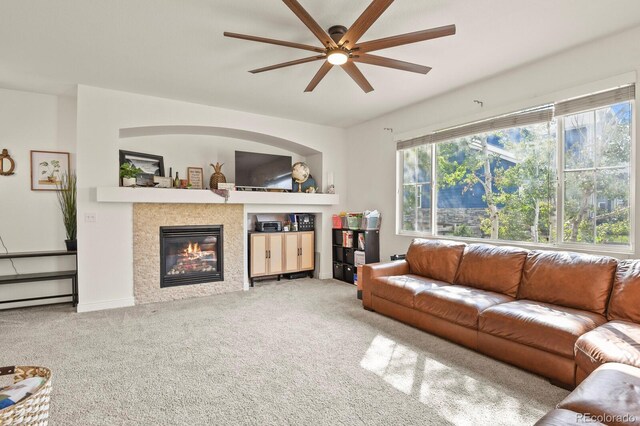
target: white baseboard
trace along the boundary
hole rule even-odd
[[[318,277],[322,280],[323,279],[329,279],[333,278],[333,276],[332,272],[327,272],[329,273],[324,272],[326,273],[320,273]]]
[[[119,299],[95,302],[85,303],[79,303],[77,307],[77,313],[96,311],[102,310],[119,308],[133,306],[135,305],[135,299],[132,297]]]

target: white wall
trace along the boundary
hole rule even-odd
[[[143,126],[207,126],[231,128],[261,133],[304,145],[323,153],[323,175],[332,172],[342,200],[346,199],[346,160],[343,153],[346,131],[340,129],[177,101],[85,86],[78,86],[77,167],[79,191],[78,226],[80,300],[79,311],[83,311],[133,305],[132,222],[131,204],[96,203],[95,188],[102,186],[117,186],[118,150],[123,147],[136,151],[149,151],[147,137],[140,139],[140,150],[133,140],[119,140],[119,129]],[[331,275],[331,236],[324,238],[320,235],[317,242],[322,259],[319,272],[323,278]],[[344,205],[323,208],[322,220],[326,230],[330,227],[330,212],[344,209]],[[179,160],[167,158],[170,153],[165,156],[165,166],[193,161],[181,155]],[[245,212],[263,211],[275,212],[274,206],[253,206]],[[88,213],[96,214],[96,223],[85,222],[84,217]],[[184,142],[179,149],[189,151],[192,145]],[[206,139],[215,146],[217,138]],[[174,136],[166,136],[167,141],[176,140]],[[298,206],[283,206],[288,211]],[[185,137],[185,141],[193,141],[192,137]]]
[[[170,167],[173,171],[173,179],[178,171],[180,179],[187,179],[187,167],[199,167],[203,169],[205,187],[208,187],[209,178],[214,171],[210,164],[218,162],[223,163],[222,172],[226,178],[227,182],[234,182],[235,170],[235,151],[243,151],[279,155],[287,155],[292,157],[292,162],[305,161],[304,157],[290,151],[269,146],[256,142],[215,136],[199,135],[160,135],[154,136],[139,137],[122,139],[119,144],[120,149],[163,156],[166,176],[169,172]]]
[[[75,146],[75,98],[0,89],[0,150],[7,149],[17,165],[13,176],[0,176],[0,234],[9,252],[57,250],[65,250],[65,232],[55,192],[49,191],[32,191],[30,185],[30,150],[58,151],[71,152],[71,161],[73,169]],[[70,293],[70,281],[60,281],[6,285],[0,286],[0,300],[7,300]],[[70,269],[75,268],[73,258],[14,260],[19,273],[23,273]],[[9,260],[0,260],[0,275],[15,274]],[[52,299],[35,303],[56,303],[68,299]],[[0,309],[19,306],[15,304],[4,304]],[[5,249],[0,243],[0,252],[4,253]]]
[[[395,235],[396,207],[396,157],[394,140],[400,134],[407,137],[422,135],[432,131],[517,110],[613,87],[623,81],[629,80],[637,82],[637,77],[640,66],[640,49],[636,46],[640,36],[640,27],[631,30],[572,49],[454,91],[351,128],[347,132],[349,158],[358,158],[361,167],[348,169],[349,195],[348,204],[349,210],[380,209],[384,218],[381,233],[381,259],[388,259],[390,254],[406,252],[412,237]],[[640,239],[638,234],[635,246],[637,258]],[[474,102],[474,98],[483,101],[484,108]],[[640,126],[636,126],[636,141],[640,142],[638,131]],[[473,64],[469,64],[468,72],[473,73]],[[636,107],[636,123],[640,123],[639,116]],[[636,223],[640,223],[638,219],[640,211],[636,215]],[[393,128],[391,132],[383,128]],[[640,181],[636,172],[636,182]]]

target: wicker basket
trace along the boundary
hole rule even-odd
[[[6,367],[0,368],[0,376],[13,374],[14,383],[33,377],[41,377],[45,378],[45,382],[36,392],[17,403],[0,411],[0,426],[29,425],[45,426],[48,424],[50,395],[51,391],[51,371],[45,367],[25,366],[17,366],[13,367]]]

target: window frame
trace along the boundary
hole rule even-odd
[[[396,235],[412,237],[426,237],[434,239],[453,240],[459,240],[472,243],[486,243],[498,245],[513,245],[522,246],[527,248],[560,249],[592,253],[619,254],[625,256],[635,253],[636,242],[640,237],[636,233],[636,208],[637,130],[639,113],[636,109],[636,97],[628,100],[631,106],[631,143],[629,159],[629,230],[629,245],[585,243],[573,243],[564,241],[564,227],[565,161],[564,148],[565,139],[564,128],[564,119],[566,115],[556,117],[556,237],[556,241],[552,243],[536,243],[524,241],[469,237],[439,235],[437,224],[438,202],[437,192],[438,185],[436,147],[437,143],[446,143],[452,141],[444,141],[423,144],[429,147],[431,158],[431,228],[429,232],[410,230],[403,230],[403,180],[404,160],[403,151],[410,148],[396,150],[397,161],[396,204]],[[591,110],[595,110],[602,107],[596,107]]]

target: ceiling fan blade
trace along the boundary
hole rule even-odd
[[[322,29],[319,25],[300,4],[297,0],[282,0],[304,24],[305,24],[324,46],[337,47],[336,43],[331,38],[324,29]]]
[[[412,72],[423,74],[427,74],[431,69],[430,67],[403,61],[367,54],[363,54],[352,57],[352,61],[385,67],[397,69]]]
[[[309,84],[305,89],[304,92],[312,92],[315,88],[331,69],[333,65],[327,61],[321,66],[321,67],[313,78]]]
[[[374,0],[357,19],[343,36],[338,43],[338,45],[346,47],[348,49],[352,48],[362,36],[371,26],[393,2],[395,0]]]
[[[282,63],[261,68],[252,70],[248,71],[254,74],[290,66],[312,62],[317,60],[326,59],[326,56],[314,56],[316,57],[311,57]]]
[[[294,48],[300,49],[307,50],[320,53],[324,53],[325,49],[308,45],[285,41],[255,36],[234,33],[228,32],[223,32],[224,36],[229,37],[246,40],[259,42],[277,45]]]
[[[359,52],[368,52],[418,42],[441,37],[453,35],[456,33],[456,29],[455,25],[450,25],[446,26],[440,27],[399,35],[365,42],[355,45],[354,48]]]
[[[347,73],[360,87],[366,94],[374,90],[373,88],[364,76],[353,62],[350,61],[340,66],[347,72]]]

